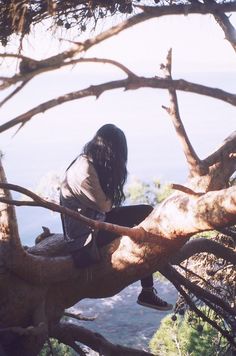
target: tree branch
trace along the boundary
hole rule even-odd
[[[49,58],[39,61],[29,58],[27,58],[27,62],[25,59],[20,65],[20,74],[17,74],[11,77],[1,79],[3,84],[0,84],[0,90],[4,90],[10,86],[15,84],[20,81],[26,84],[29,80],[38,75],[46,72],[51,71],[67,66],[72,66],[76,64],[83,63],[97,63],[110,64],[117,67],[125,73],[126,73],[128,77],[137,77],[132,71],[122,64],[114,60],[102,58],[82,58],[74,59],[67,61],[63,61],[63,57],[61,56],[56,63],[51,63],[51,58]],[[16,56],[13,54],[0,54],[0,56],[9,57]]]
[[[93,332],[75,324],[66,322],[59,322],[61,323],[54,327],[50,333],[50,336],[56,338],[65,344],[70,345],[74,342],[79,342],[89,347],[93,350],[104,356],[121,356],[119,355],[126,356],[149,356],[153,355],[147,352],[119,345],[115,345],[110,342],[104,338],[101,334]]]
[[[236,219],[236,202],[235,198],[236,190],[236,186],[232,186],[232,187],[215,191],[211,191],[199,196],[179,193],[175,193],[163,201],[139,226],[143,227],[148,232],[174,240],[176,239],[187,238],[198,232],[217,229],[223,227],[235,225]]]
[[[226,40],[230,43],[235,52],[236,52],[236,31],[234,27],[231,23],[228,16],[225,13],[216,11],[213,15],[216,21],[222,29],[225,35]],[[214,0],[208,0],[208,3],[212,4],[216,4],[216,1]]]
[[[178,15],[199,14],[214,14],[218,12],[222,13],[229,12],[236,12],[236,6],[235,2],[227,2],[219,4],[215,2],[210,4],[208,3],[203,4],[201,2],[188,5],[190,4],[178,4],[163,6],[142,6],[138,5],[136,6],[151,16],[156,17],[167,15]]]
[[[207,96],[224,101],[232,105],[236,106],[236,95],[222,90],[201,85],[185,81],[181,79],[177,80],[157,78],[155,77],[151,78],[139,77],[135,77],[119,80],[91,86],[81,90],[63,95],[43,103],[5,123],[0,126],[0,133],[20,124],[21,129],[31,118],[37,114],[42,113],[54,107],[70,101],[92,96],[98,97],[106,91],[116,89],[123,88],[126,90],[135,90],[141,88],[151,88],[166,89],[173,88],[171,89],[195,93]]]
[[[187,194],[195,196],[199,196],[199,197],[205,194],[205,192],[196,192],[189,188],[185,186],[178,184],[172,183],[174,184],[170,184],[170,188],[176,190],[181,191]]]
[[[203,165],[196,153],[189,139],[181,119],[179,109],[177,95],[175,89],[171,88],[168,88],[170,100],[170,107],[166,108],[164,107],[170,116],[176,132],[177,136],[181,143],[188,165],[191,176],[198,175],[202,175],[206,173],[207,167],[203,167]],[[161,69],[164,71],[166,78],[173,80],[172,79],[172,49],[170,49],[167,56],[166,63],[161,65]]]
[[[6,96],[0,103],[0,107],[1,107],[8,101],[16,94],[25,87],[25,86],[29,81],[31,79],[29,79],[24,81],[14,90],[13,91],[13,92]]]
[[[115,233],[119,235],[125,235],[136,238],[142,234],[142,230],[137,227],[132,228],[120,226],[115,224],[108,223],[101,221],[91,219],[75,211],[61,206],[57,204],[46,200],[29,190],[25,188],[21,187],[17,185],[6,183],[0,183],[0,188],[5,189],[13,190],[14,191],[19,192],[33,199],[33,201],[20,201],[8,199],[0,198],[0,202],[8,203],[12,205],[23,206],[41,207],[63,214],[65,214],[83,222],[88,225],[94,229],[109,231]]]
[[[171,262],[173,264],[179,264],[185,260],[196,254],[206,252],[214,255],[218,258],[221,258],[227,261],[233,263],[231,264],[236,265],[236,254],[234,250],[230,248],[228,248],[218,242],[205,238],[197,238],[188,242],[179,250],[177,254],[172,257]]]

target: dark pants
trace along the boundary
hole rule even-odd
[[[105,221],[111,223],[120,225],[128,227],[133,227],[141,222],[150,214],[153,209],[153,207],[149,205],[134,205],[132,206],[127,206],[114,208],[106,214],[106,218]],[[117,234],[105,231],[99,231],[97,235],[97,242],[98,246],[103,246],[107,244],[116,238],[117,238]],[[153,287],[153,277],[154,276],[150,275],[140,281],[143,288],[148,288]]]

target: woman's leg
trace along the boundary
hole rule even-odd
[[[111,223],[129,227],[132,227],[140,223],[152,212],[153,208],[151,205],[141,205],[128,206],[113,208],[110,212],[106,214],[106,220],[104,221]],[[102,246],[110,242],[119,235],[107,232],[99,232],[97,236],[97,241],[99,246]],[[141,280],[141,284],[143,288],[153,288],[153,279],[152,275],[151,275]]]
[[[133,206],[127,206],[115,208],[110,211],[106,216],[106,222],[112,223],[129,227],[132,227],[140,223],[153,211],[153,207],[149,205],[135,205]],[[139,295],[137,300],[138,304],[159,310],[171,310],[173,306],[165,301],[158,297],[157,293],[153,285],[153,276],[149,275],[141,280],[142,291]],[[98,245],[103,246],[119,236],[116,234],[104,231],[99,231],[97,237]]]
[[[153,208],[151,205],[141,205],[126,206],[114,208],[106,214],[105,222],[116,224],[128,227],[133,227],[141,222],[152,212]],[[117,234],[105,231],[99,231],[97,235],[97,242],[99,247],[103,246],[109,243],[119,236]]]

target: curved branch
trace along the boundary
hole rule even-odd
[[[236,95],[216,88],[213,88],[189,82],[182,79],[177,80],[157,78],[157,77],[150,78],[133,76],[132,78],[128,77],[127,79],[119,80],[91,86],[81,90],[63,95],[43,103],[5,123],[0,126],[0,133],[20,124],[20,128],[26,124],[31,118],[37,114],[42,113],[54,107],[70,101],[92,96],[98,97],[106,91],[116,89],[123,88],[126,90],[135,90],[141,88],[148,88],[167,89],[171,88],[178,90],[200,94],[224,101],[232,105],[236,106]]]
[[[106,339],[100,334],[96,332],[96,333],[77,325],[67,322],[61,322],[57,325],[50,331],[50,336],[56,338],[65,344],[70,345],[76,342],[79,342],[87,346],[93,350],[105,356],[110,356],[108,355],[117,356],[151,356],[152,354],[147,352],[119,345],[115,345],[110,342]]]
[[[19,192],[33,199],[33,202],[29,201],[19,201],[8,199],[0,198],[0,202],[8,203],[9,204],[21,206],[23,205],[30,206],[41,207],[63,214],[65,214],[83,222],[88,225],[94,229],[109,231],[115,233],[119,235],[125,235],[136,238],[142,234],[142,230],[136,227],[133,228],[125,227],[119,225],[108,223],[101,221],[91,219],[77,212],[52,202],[46,200],[29,190],[25,188],[21,187],[17,185],[6,183],[0,183],[0,188],[8,189],[14,191]]]
[[[46,59],[39,61],[29,58],[27,58],[27,63],[25,59],[20,65],[20,74],[17,74],[11,77],[1,79],[3,84],[0,84],[0,90],[4,90],[10,86],[15,84],[18,82],[28,83],[28,81],[38,75],[46,72],[51,71],[67,66],[72,66],[76,64],[83,63],[97,63],[110,64],[118,68],[124,72],[129,77],[137,77],[134,73],[124,65],[114,60],[103,58],[98,58],[94,57],[90,58],[85,58],[73,59],[65,62],[63,57],[59,57],[55,63],[51,62],[51,58]],[[4,57],[10,57],[14,56],[14,54],[5,54]]]
[[[170,262],[173,264],[179,264],[190,257],[196,254],[205,252],[213,254],[218,258],[221,258],[233,264],[234,265],[236,265],[236,253],[233,249],[225,247],[225,246],[213,240],[205,238],[196,238],[186,243],[171,260]]]
[[[99,58],[93,57],[91,58],[81,58],[69,61],[69,62],[64,63],[64,65],[74,65],[80,63],[95,63],[110,64],[118,68],[124,72],[127,76],[132,78],[132,77],[136,78],[138,76],[123,64],[118,62],[118,61],[113,60],[104,58]]]

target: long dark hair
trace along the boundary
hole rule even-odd
[[[119,206],[125,198],[123,187],[127,177],[127,170],[126,166],[127,162],[127,144],[125,135],[121,129],[112,124],[106,124],[98,130],[92,140],[87,143],[84,147],[82,153],[92,159],[95,168],[102,188],[107,197],[112,200],[114,206]]]

